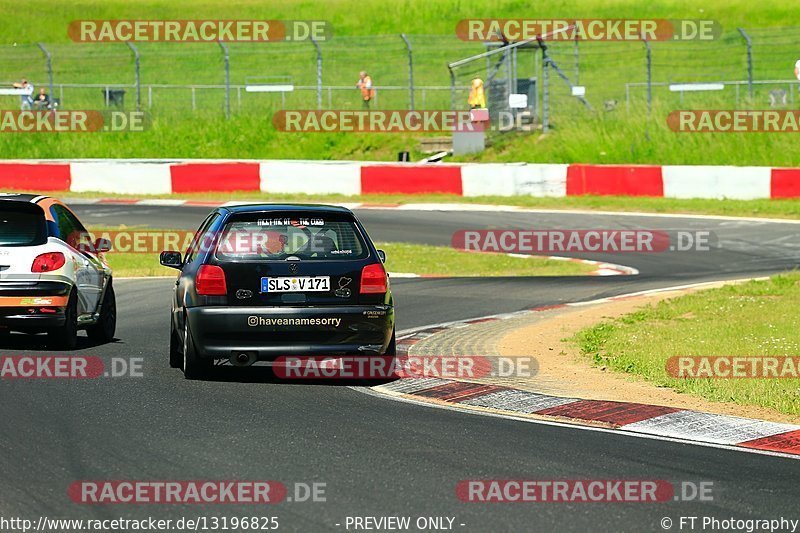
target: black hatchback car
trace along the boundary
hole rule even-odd
[[[170,347],[170,366],[182,368],[187,378],[201,377],[219,360],[227,360],[235,366],[248,366],[258,361],[273,361],[280,356],[331,355],[395,356],[394,304],[384,263],[386,254],[375,248],[361,224],[350,210],[339,206],[258,204],[217,208],[203,221],[185,254],[168,250],[160,254],[161,265],[180,269],[172,300]]]

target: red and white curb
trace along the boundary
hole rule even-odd
[[[404,379],[370,388],[371,392],[393,397],[481,412],[483,408],[505,415],[531,415],[556,422],[565,422],[571,425],[596,426],[625,434],[730,448],[795,458],[800,458],[800,426],[670,407],[628,402],[593,400],[548,395],[525,391],[504,386],[436,378]],[[405,354],[417,342],[445,330],[468,327],[475,324],[514,318],[531,313],[629,298],[635,294],[630,294],[598,300],[541,307],[516,312],[446,323],[407,330],[397,341],[398,353]],[[718,284],[713,282],[639,292],[637,295]]]
[[[561,261],[589,265],[597,268],[585,275],[596,276],[639,275],[638,269],[632,267],[606,262],[559,256],[545,256],[509,253],[502,255],[523,259],[527,259],[537,257],[548,260]],[[434,274],[394,273],[389,274],[395,278],[426,278],[457,277],[453,276]],[[496,253],[492,252],[469,251],[472,253]]]
[[[746,200],[764,198],[788,198],[800,196],[800,168],[681,165],[492,163],[444,163],[429,164],[356,161],[286,160],[157,159],[77,159],[73,160],[0,160],[0,187],[78,192],[110,192],[126,194],[159,194],[197,192],[259,191],[272,193],[345,194],[413,194],[442,193],[463,196],[537,196],[558,197],[587,195],[616,195],[679,198],[726,198]]]
[[[588,274],[594,276],[639,275],[638,269],[623,265],[605,262],[567,257],[557,256],[543,256],[547,259],[551,260],[564,261],[594,266],[597,268],[593,271]],[[517,254],[508,254],[517,257],[533,257],[529,255]]]

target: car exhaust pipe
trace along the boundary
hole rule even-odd
[[[230,359],[230,363],[234,366],[239,367],[246,367],[250,366],[256,362],[257,358],[256,354],[252,352],[239,352],[231,355]]]

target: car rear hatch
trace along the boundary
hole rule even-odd
[[[0,201],[0,277],[7,279],[17,275],[25,275],[30,278],[33,259],[40,253],[45,252],[44,247],[47,243],[47,224],[43,211],[38,205],[26,202],[16,201]]]
[[[227,306],[335,306],[384,303],[384,294],[360,294],[361,274],[367,266],[381,263],[362,231],[350,213],[332,212],[288,212],[244,213],[232,215],[220,233],[212,263],[224,270],[227,290]]]

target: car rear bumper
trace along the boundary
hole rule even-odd
[[[64,281],[42,280],[0,280],[0,327],[9,329],[39,331],[54,327],[61,327],[65,321],[65,309],[67,305],[72,285]]]
[[[187,309],[187,316],[194,346],[199,357],[220,359],[244,352],[254,354],[258,360],[269,361],[284,355],[377,355],[385,353],[391,340],[394,323],[394,310],[392,306],[381,305],[367,306],[293,307],[198,307]]]

